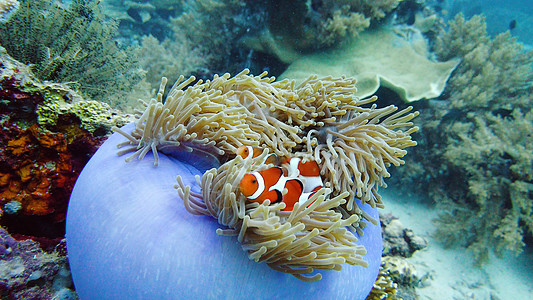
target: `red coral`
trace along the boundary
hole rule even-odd
[[[105,138],[96,136],[80,127],[79,119],[75,117],[64,119],[54,128],[43,128],[38,125],[35,109],[43,100],[43,96],[38,92],[25,92],[18,82],[11,77],[0,79],[2,87],[0,95],[5,101],[0,106],[0,115],[2,122],[0,129],[0,144],[8,146],[0,148],[0,207],[4,207],[6,203],[13,201],[21,202],[21,209],[15,214],[4,213],[1,219],[0,225],[6,226],[11,233],[34,237],[56,238],[64,235],[64,222],[70,194],[76,180],[83,167]]]
[[[83,159],[82,164],[76,163],[76,167],[85,164],[87,158],[79,157],[70,151],[65,134],[52,132],[40,128],[35,124],[26,129],[13,130],[13,126],[9,131],[17,133],[13,140],[9,140],[9,134],[3,134],[3,143],[8,145],[7,150],[0,159],[4,164],[0,170],[1,197],[3,202],[16,200],[22,204],[22,213],[26,215],[48,215],[54,213],[54,221],[64,221],[67,203],[70,192],[81,169],[72,167],[73,161]],[[89,133],[80,131],[78,136],[74,137],[74,142],[97,140],[90,143],[93,147],[99,144],[98,139],[93,138]]]

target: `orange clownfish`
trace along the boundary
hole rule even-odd
[[[242,179],[239,186],[241,193],[251,202],[263,203],[267,198],[272,203],[284,202],[286,204],[285,211],[292,211],[294,205],[298,202],[302,203],[306,201],[317,191],[324,186],[319,173],[319,167],[315,161],[310,161],[303,163],[300,158],[289,158],[282,163],[283,169],[277,166],[262,171],[258,171],[246,174]],[[262,153],[261,149],[248,146],[242,146],[237,150],[237,154],[244,158],[250,156],[255,157]],[[279,164],[279,159],[275,154],[273,160]]]
[[[315,187],[323,185],[320,175],[320,170],[317,163],[313,161],[302,162],[301,158],[281,158],[272,152],[267,158],[265,162],[267,164],[273,164],[283,167],[285,176],[290,176],[297,177],[304,180],[305,192],[308,192],[314,189]],[[236,150],[236,154],[244,158],[250,157],[254,158],[260,155],[263,151],[260,147],[246,146],[242,145]]]
[[[304,187],[303,192],[307,193],[310,192],[315,191],[323,186],[322,180],[320,176],[320,170],[318,164],[314,161],[310,160],[306,162],[302,162],[301,158],[294,157],[296,158],[289,158],[284,165],[288,170],[288,176],[292,176],[296,177],[302,181]]]
[[[245,159],[251,156],[253,158],[254,158],[260,155],[263,151],[262,149],[258,147],[248,146],[242,145],[236,150],[236,154],[240,156]],[[272,153],[270,154],[269,154],[265,162],[265,164],[271,164],[280,165],[280,160],[279,158],[276,154]]]

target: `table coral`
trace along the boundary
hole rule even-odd
[[[293,79],[300,83],[310,74],[316,74],[320,76],[330,75],[335,76],[346,75],[353,76],[358,81],[356,96],[367,97],[372,95],[381,87],[386,87],[392,89],[404,100],[408,102],[416,101],[424,98],[428,99],[438,97],[443,91],[449,77],[459,62],[457,59],[450,59],[444,62],[440,62],[428,59],[429,55],[427,43],[419,32],[413,28],[382,28],[360,34],[359,38],[337,49],[333,49],[314,54],[303,56],[292,63],[280,77]]]

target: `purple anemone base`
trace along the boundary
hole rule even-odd
[[[194,180],[194,175],[201,175],[204,170],[196,168],[201,159],[191,155],[177,159],[160,154],[159,166],[154,167],[151,152],[144,159],[125,163],[125,157],[117,157],[117,144],[126,140],[123,136],[115,133],[101,146],[82,171],[73,190],[68,208],[66,232],[68,256],[75,287],[81,299],[265,299],[288,298],[339,299],[364,299],[369,293],[378,274],[382,250],[381,227],[370,224],[364,229],[365,233],[358,242],[365,246],[368,252],[364,259],[370,264],[367,268],[345,264],[342,271],[321,271],[323,280],[312,283],[303,282],[290,275],[272,270],[264,263],[250,261],[235,237],[218,236],[215,231],[221,227],[213,217],[191,215],[185,209],[182,201],[173,187],[178,174],[182,176],[185,184],[191,185],[195,191],[200,191]],[[379,219],[377,211],[366,205],[362,208],[373,217]],[[129,132],[134,127],[130,124],[122,128]]]

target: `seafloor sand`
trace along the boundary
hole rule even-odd
[[[444,249],[441,244],[431,236],[435,230],[435,226],[432,221],[438,213],[434,208],[422,203],[417,199],[406,199],[396,194],[392,189],[381,190],[386,207],[384,211],[389,212],[398,217],[405,227],[413,230],[415,234],[427,238],[429,243],[428,247],[415,253],[408,261],[415,266],[420,277],[429,272],[432,279],[428,280],[426,286],[416,289],[421,299],[503,299],[524,300],[533,299],[533,254],[530,248],[528,253],[524,253],[517,257],[510,253],[501,259],[492,255],[488,265],[480,269],[473,266],[473,256],[462,248],[452,248]]]

